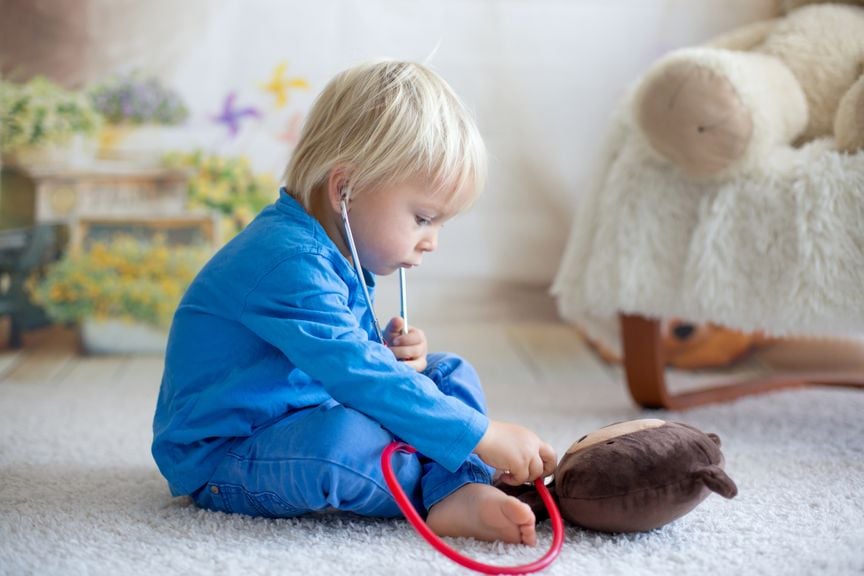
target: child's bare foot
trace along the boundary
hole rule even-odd
[[[433,506],[428,514],[427,523],[431,530],[441,536],[472,537],[487,541],[499,540],[510,543],[523,543],[531,546],[536,545],[535,516],[528,505],[492,486],[484,484],[471,483],[465,485]]]

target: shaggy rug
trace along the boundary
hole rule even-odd
[[[860,226],[864,196],[864,152],[853,154],[837,152],[829,139],[815,140],[799,148],[778,145],[757,165],[724,177],[700,178],[685,176],[678,168],[658,158],[635,126],[628,97],[622,102],[602,149],[595,179],[585,193],[573,222],[570,237],[553,287],[563,317],[579,325],[608,349],[618,352],[617,322],[608,323],[622,310],[650,316],[684,318],[696,322],[712,322],[747,331],[766,330],[774,335],[815,334],[861,336],[864,332],[864,249],[864,227]]]
[[[270,575],[295,574],[470,574],[434,551],[403,520],[377,520],[335,515],[283,520],[258,519],[199,510],[186,498],[172,498],[149,455],[150,423],[157,387],[158,358],[122,363],[93,359],[80,362],[62,378],[47,376],[41,384],[0,377],[0,573],[11,575],[137,574],[180,575],[215,574]],[[864,574],[864,393],[855,390],[811,389],[756,397],[682,413],[640,412],[629,402],[622,387],[574,374],[569,378],[546,379],[530,390],[489,388],[493,415],[532,426],[561,453],[583,433],[615,421],[649,416],[684,421],[721,436],[729,474],[738,484],[739,496],[727,501],[713,494],[687,516],[652,532],[623,535],[602,534],[569,526],[562,554],[545,574],[576,575],[843,575]],[[536,548],[451,538],[450,543],[479,560],[504,565],[524,564],[540,556],[552,540],[549,524],[539,526],[540,542]]]

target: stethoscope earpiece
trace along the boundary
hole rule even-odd
[[[343,223],[347,222],[348,217],[349,207],[350,194],[351,192],[349,187],[345,186],[340,191],[340,207]],[[350,229],[346,223],[345,225],[346,231]],[[348,234],[350,238],[350,242],[354,243],[353,242],[353,238]]]

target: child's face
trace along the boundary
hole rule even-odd
[[[351,200],[349,214],[350,224],[362,266],[376,275],[388,275],[400,268],[410,268],[421,265],[425,253],[437,249],[438,235],[444,223],[455,215],[453,198],[446,194],[433,195],[420,181],[412,180],[406,183],[367,190]]]

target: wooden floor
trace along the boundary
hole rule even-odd
[[[483,286],[468,283],[455,290],[443,285],[411,286],[408,320],[426,331],[431,350],[455,352],[470,360],[482,377],[490,409],[503,419],[519,419],[526,422],[537,421],[563,390],[605,391],[602,395],[578,392],[568,400],[580,403],[581,409],[618,407],[632,409],[618,371],[598,361],[583,343],[578,331],[558,319],[554,304],[545,288],[529,286]],[[162,356],[84,356],[79,353],[76,333],[72,329],[54,328],[25,333],[25,346],[18,351],[0,350],[0,385],[43,387],[102,381],[118,382],[139,381],[152,394],[160,381],[163,364]],[[377,299],[379,319],[384,323],[399,310],[398,285],[379,283]],[[519,406],[519,414],[513,413],[513,406]]]
[[[633,409],[621,369],[603,363],[591,352],[575,329],[558,318],[554,302],[544,286],[443,282],[411,285],[409,295],[409,322],[425,329],[431,350],[456,352],[472,362],[482,377],[491,410],[517,405],[522,413],[549,410],[550,398],[565,398],[561,409],[578,400],[580,410]],[[75,380],[138,381],[157,388],[163,366],[162,356],[84,356],[79,353],[76,333],[73,329],[53,327],[25,333],[25,346],[19,350],[0,349],[0,384],[42,386],[60,385]],[[764,373],[776,369],[825,367],[864,370],[864,345],[814,340],[810,342],[795,342],[762,350],[734,369],[739,373]],[[693,373],[671,371],[669,375],[670,389],[683,390],[729,378],[729,371]],[[376,301],[380,321],[384,323],[399,311],[398,286],[393,278],[379,283]]]
[[[94,384],[134,380],[144,382],[159,382],[164,359],[159,355],[143,356],[86,356],[79,353],[77,333],[71,328],[52,327],[27,333],[24,346],[18,350],[0,350],[0,385],[24,385],[36,388],[71,384]]]

